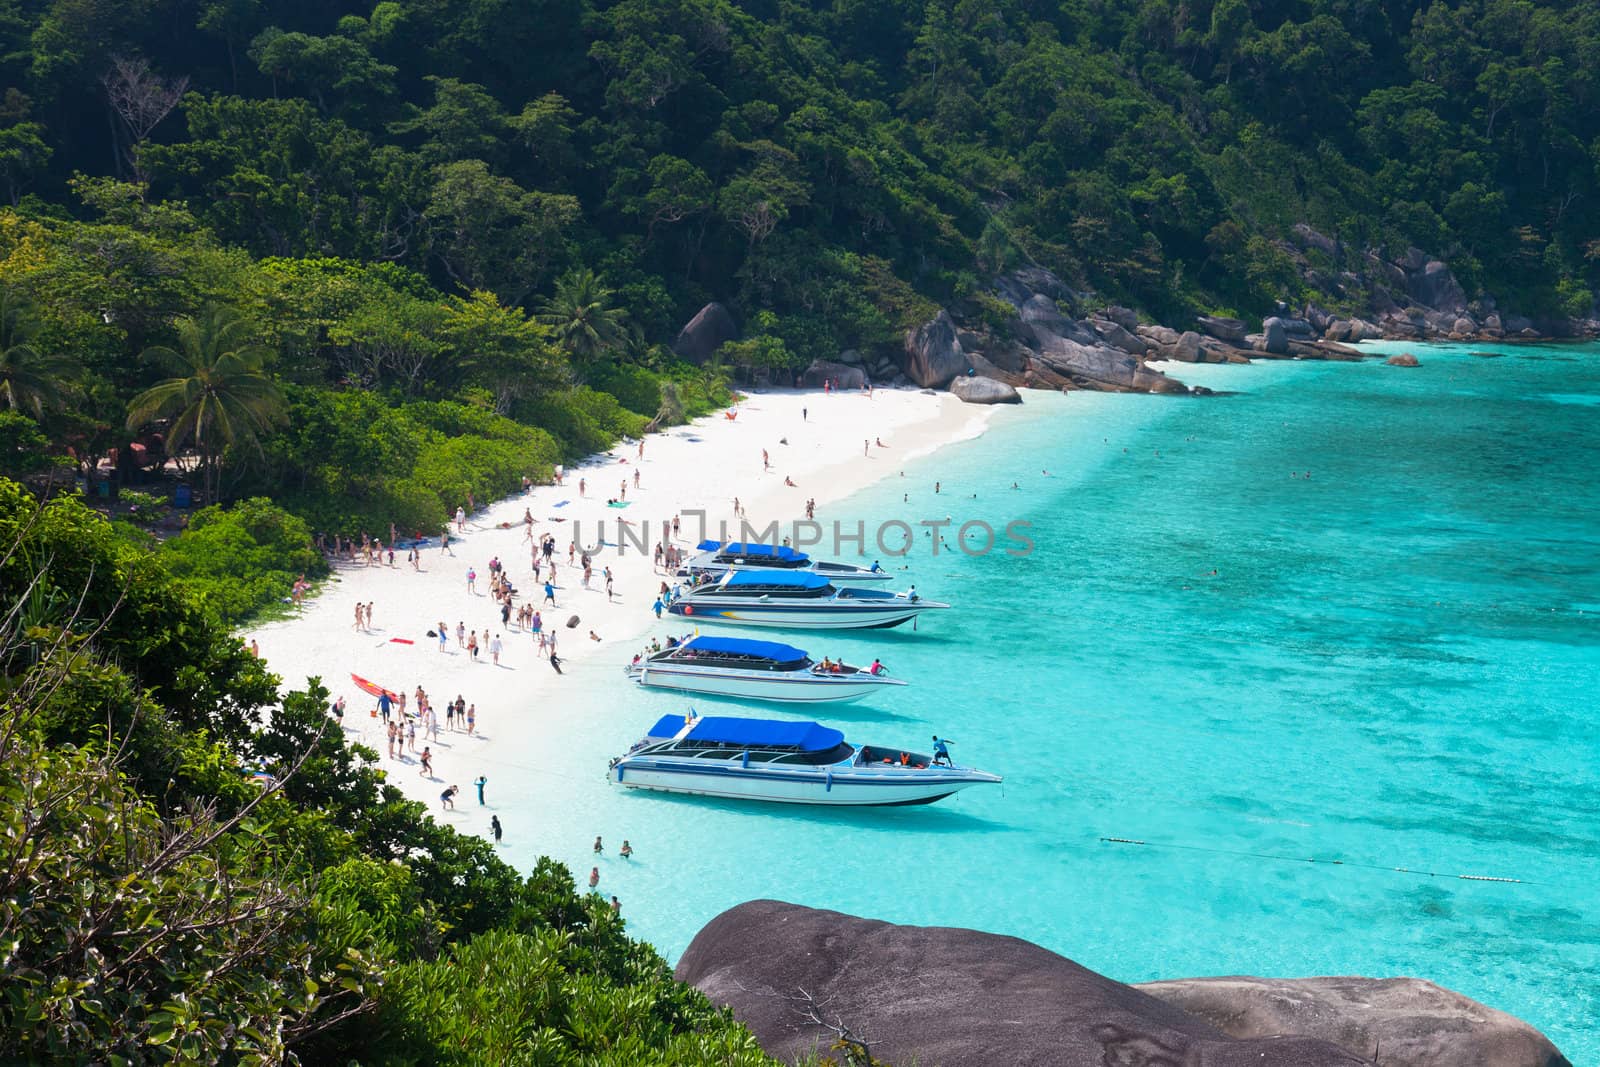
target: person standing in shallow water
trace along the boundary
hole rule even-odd
[[[485,804],[484,792],[487,781],[486,776],[480,775],[475,779],[473,783],[476,788],[478,802],[481,807]]]
[[[598,886],[600,879],[600,875],[597,867],[592,867],[588,881],[589,886],[592,890]]]
[[[495,843],[500,844],[502,837],[502,827],[497,815],[491,816],[491,829]]]

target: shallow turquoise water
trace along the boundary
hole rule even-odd
[[[856,661],[878,654],[912,687],[819,716],[861,741],[924,746],[932,731],[953,737],[956,759],[1006,774],[1006,784],[912,810],[825,812],[616,793],[602,780],[606,761],[682,700],[634,691],[611,664],[572,676],[560,706],[532,711],[551,724],[546,752],[501,752],[492,787],[516,862],[549,851],[586,876],[594,834],[607,835],[600,890],[620,896],[632,930],[675,958],[702,924],[733,903],[764,895],[908,923],[967,926],[1023,936],[1122,980],[1237,973],[1411,975],[1432,979],[1536,1023],[1578,1064],[1600,1061],[1600,732],[1594,702],[1600,679],[1600,350],[1506,347],[1502,359],[1413,345],[1424,367],[1306,363],[1180,369],[1179,377],[1237,393],[1208,399],[1035,395],[979,440],[950,448],[833,510],[845,518],[1032,520],[1037,549],[1029,558],[941,556],[911,561],[920,592],[958,605],[920,628],[794,642]],[[638,852],[630,863],[614,857],[624,836]],[[1520,879],[1518,883],[1461,880],[1460,874]]]

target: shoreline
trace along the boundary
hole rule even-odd
[[[422,549],[419,571],[398,555],[394,566],[342,562],[297,612],[239,630],[240,639],[259,641],[262,658],[289,689],[318,676],[334,700],[346,699],[346,738],[375,747],[389,782],[437,814],[441,789],[458,784],[465,808],[478,759],[505,744],[522,751],[543,747],[539,717],[522,713],[560,705],[565,678],[590,676],[621,645],[631,648],[657,621],[649,607],[664,576],[634,541],[654,545],[664,522],[682,516],[677,546],[691,551],[701,531],[692,513],[703,509],[706,535],[715,537],[720,522],[738,531],[733,499],[756,531],[805,519],[805,500],[814,499],[818,511],[900,471],[905,464],[985,432],[997,408],[965,404],[948,391],[929,396],[916,389],[879,389],[870,395],[787,390],[751,391],[734,407],[643,438],[643,459],[637,441],[621,443],[565,469],[562,485],[542,485],[479,508],[445,552],[435,543]],[[436,708],[460,695],[477,708],[477,744],[440,723],[439,742],[419,736],[416,749],[433,746],[433,775],[420,775],[418,754],[389,759],[372,698],[355,686],[353,674],[410,697],[420,684]],[[528,631],[501,625],[498,607],[488,594],[490,558],[499,557],[517,591],[515,607],[531,602],[542,612],[544,633],[555,635],[563,673],[554,671]],[[534,541],[548,533],[556,537],[555,607],[542,604],[542,582],[533,581],[524,512],[532,512]],[[476,661],[458,645],[455,630],[460,624],[504,639],[499,665],[483,647]],[[567,564],[575,530],[586,543],[602,537],[590,589],[581,586],[581,568]],[[372,603],[372,626],[353,625],[356,604]],[[616,598],[607,598],[602,567],[613,570]],[[447,629],[444,645],[427,635],[442,621]],[[609,505],[626,483],[626,506]],[[476,572],[475,592],[467,589],[468,568]],[[619,534],[619,519],[632,527],[627,540]],[[762,470],[762,449],[772,457],[771,469]]]

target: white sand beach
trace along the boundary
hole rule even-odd
[[[735,407],[736,419],[721,412],[644,439],[641,459],[638,444],[623,444],[567,470],[563,485],[543,485],[475,511],[445,554],[436,543],[421,550],[421,571],[412,570],[402,549],[393,566],[340,563],[333,579],[292,618],[244,631],[243,640],[257,639],[262,657],[291,689],[314,675],[347,704],[346,730],[384,753],[384,737],[370,713],[376,701],[352,684],[352,673],[409,697],[421,685],[437,709],[460,694],[477,709],[477,722],[499,752],[539,748],[541,717],[514,712],[559,702],[562,687],[602,668],[603,653],[633,646],[656,621],[650,609],[664,575],[655,569],[651,550],[674,515],[682,516],[678,545],[691,551],[702,532],[693,510],[704,510],[710,537],[723,521],[737,538],[736,496],[753,528],[803,519],[805,501],[816,500],[818,521],[826,521],[828,506],[945,444],[981,434],[995,408],[966,405],[947,392],[933,396],[907,389],[858,394],[779,391],[750,393]],[[446,746],[434,746],[433,775],[422,777],[415,755],[382,762],[405,793],[436,808],[445,784],[461,785],[463,805],[469,801],[474,745],[457,732]],[[517,591],[516,603],[541,607],[545,632],[557,634],[563,674],[557,674],[526,630],[507,629],[488,590],[492,557],[499,557]],[[532,512],[535,544],[547,531],[556,538],[556,607],[542,605],[543,583],[534,581],[524,510]],[[581,588],[581,567],[567,565],[575,526],[592,546],[602,523],[606,546],[595,558],[592,588]],[[456,642],[459,623],[480,634],[499,635],[505,645],[497,667],[484,647],[475,660]],[[631,523],[648,547],[618,546],[618,519]],[[371,602],[371,628],[355,628],[355,606]],[[608,601],[600,569],[613,571],[615,598]],[[428,633],[444,621],[448,636],[443,648]],[[625,484],[627,507],[608,506]],[[468,569],[477,571],[476,592],[467,591]],[[770,455],[771,469],[763,470],[762,449]]]

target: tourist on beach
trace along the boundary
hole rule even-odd
[[[625,860],[630,858],[633,852],[630,844],[626,838],[619,851],[620,856]]]
[[[478,802],[480,806],[485,805],[484,791],[487,781],[485,776],[481,775],[474,779],[473,783],[476,787]]]
[[[441,535],[441,553],[453,555],[453,551],[450,548],[450,532],[447,524],[443,529]]]
[[[870,442],[864,439],[863,446],[863,454],[864,458],[870,455]]]
[[[602,640],[593,629],[590,629],[588,637],[593,641],[598,642]]]
[[[467,640],[467,649],[472,659],[476,661],[478,657],[479,644],[476,631],[470,631]]]
[[[500,661],[500,656],[503,647],[500,635],[495,635],[490,644],[490,651],[493,664],[498,666]]]
[[[491,815],[491,830],[496,844],[500,844],[502,837],[502,827],[497,815]]]
[[[664,606],[660,597],[658,596],[655,600],[652,606],[655,616],[659,619],[662,615]]]
[[[364,616],[364,605],[359,602],[355,605],[354,614],[354,620],[352,629],[361,630]]]
[[[407,747],[414,753],[416,752],[415,742],[416,736],[416,725],[414,720],[407,720],[405,724],[406,738]]]
[[[544,599],[542,603],[547,603],[553,606],[556,606],[554,587],[549,580],[544,583]]]
[[[458,621],[458,625],[456,629],[456,637],[459,648],[466,648],[466,629],[463,621]]]
[[[455,521],[458,532],[464,532],[466,513],[463,507],[458,506],[455,513]]]
[[[431,776],[432,772],[432,755],[431,750],[426,744],[420,756],[420,763],[419,776]]]
[[[388,692],[385,690],[380,692],[377,703],[378,710],[381,718],[385,723],[390,722],[392,707],[392,702]]]
[[[472,736],[475,732],[475,725],[476,719],[475,704],[469,704],[466,713],[467,733]]]
[[[260,651],[259,646],[256,640],[252,638],[248,647],[251,656],[258,659],[260,658]]]
[[[561,661],[558,657],[555,651],[552,650],[549,655],[549,662],[553,669],[559,674],[563,674],[561,667]]]
[[[475,587],[476,575],[475,568],[470,567],[466,575],[467,590],[471,595],[476,593]]]
[[[453,798],[459,791],[458,785],[451,785],[440,794],[441,804],[442,808],[454,809]]]
[[[614,597],[613,587],[614,577],[608,565],[603,570],[603,574],[608,601],[612,601]]]
[[[586,494],[586,481],[584,478],[580,478],[578,489],[581,498]]]
[[[437,625],[437,631],[438,649],[441,653],[445,651],[448,637],[448,628],[441,619]]]

